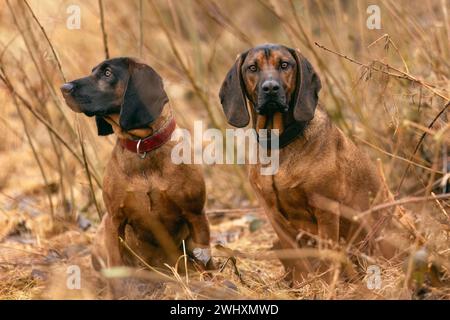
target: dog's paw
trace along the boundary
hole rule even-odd
[[[204,267],[205,265],[206,267],[211,259],[211,250],[208,246],[208,248],[205,248],[195,247],[192,252],[196,260],[197,260],[203,263]]]

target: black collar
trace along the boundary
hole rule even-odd
[[[302,135],[308,123],[309,122],[297,122],[295,121],[287,127],[286,128],[280,136],[279,139],[279,144],[278,148],[280,149],[283,148],[293,141],[296,138],[300,135]],[[266,146],[268,149],[272,149],[270,136],[265,139],[267,142]],[[260,135],[257,135],[258,141],[259,142],[261,143],[259,136]]]

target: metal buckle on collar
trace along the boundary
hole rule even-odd
[[[147,152],[141,153],[140,152],[140,145],[142,141],[142,139],[139,139],[139,140],[136,147],[136,152],[142,160],[143,159],[146,157]]]

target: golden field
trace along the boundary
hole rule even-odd
[[[213,240],[224,242],[240,276],[230,262],[210,280],[193,273],[188,281],[174,271],[169,282],[147,298],[176,299],[240,298],[249,299],[450,299],[450,209],[444,185],[449,177],[450,135],[448,103],[450,99],[450,2],[446,0],[398,1],[377,1],[381,16],[381,29],[369,29],[367,8],[374,1],[226,0],[140,0],[130,1],[0,0],[0,6],[0,195],[0,299],[85,299],[108,298],[104,281],[90,266],[89,251],[100,213],[104,211],[101,188],[103,170],[114,143],[114,137],[98,137],[93,119],[74,114],[64,103],[58,87],[66,81],[84,76],[105,57],[130,56],[142,59],[162,75],[179,126],[192,129],[194,120],[202,119],[209,127],[224,129],[227,125],[221,109],[218,93],[222,80],[240,52],[261,43],[280,43],[299,49],[312,62],[322,81],[320,101],[338,126],[368,153],[386,180],[385,188],[392,194],[387,202],[393,225],[392,238],[411,258],[400,263],[373,259],[382,269],[380,289],[369,290],[364,279],[355,284],[337,280],[330,286],[315,275],[293,290],[283,280],[283,268],[277,260],[260,258],[270,251],[275,235],[259,206],[248,182],[245,166],[203,165],[207,188],[207,212],[210,217]],[[80,265],[82,278],[80,291],[66,288],[67,266]],[[80,10],[80,29],[67,28],[68,6],[76,4]],[[228,261],[222,250],[215,250],[216,259],[221,265]],[[103,7],[103,21],[98,5]]]

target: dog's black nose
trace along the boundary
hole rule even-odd
[[[63,94],[67,94],[73,91],[74,87],[75,87],[73,83],[69,82],[70,83],[66,83],[61,86],[60,89]]]
[[[262,86],[262,90],[266,93],[277,93],[280,88],[280,86],[278,82],[274,80],[267,80],[263,82]]]

